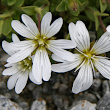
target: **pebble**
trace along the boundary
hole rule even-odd
[[[98,77],[98,79],[94,79],[93,82],[92,87],[91,85],[92,90],[97,91],[100,89],[101,85],[101,81]]]
[[[17,103],[24,109],[22,110],[29,110],[29,106],[27,102],[21,102]]]
[[[44,100],[36,100],[32,103],[31,110],[47,110],[46,107],[46,101]]]
[[[96,110],[96,104],[90,103],[90,102],[86,100],[81,100],[83,101],[79,101],[75,103],[68,109],[66,110]]]
[[[80,94],[75,98],[74,102],[80,101],[83,100],[87,100],[93,103],[96,103],[97,102],[97,98],[94,94],[88,93],[85,92],[84,94]]]
[[[23,110],[18,104],[10,100],[4,96],[2,95],[0,95],[0,110]]]
[[[33,83],[29,83],[27,86],[27,88],[31,91],[33,91],[35,87],[35,84]]]
[[[106,93],[99,101],[97,105],[97,109],[100,110],[110,110],[110,92],[106,92]]]

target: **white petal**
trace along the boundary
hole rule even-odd
[[[44,81],[48,81],[50,79],[51,75],[51,65],[48,55],[46,51],[43,51],[42,56],[42,71],[43,79]]]
[[[23,72],[25,73],[21,73],[16,83],[15,90],[17,94],[21,93],[24,88],[26,85],[28,78],[28,73],[29,75],[28,71]]]
[[[29,75],[30,80],[34,83],[40,85],[38,84],[42,84],[42,80],[41,82],[37,82],[34,77],[32,73],[32,71]]]
[[[68,61],[73,61],[74,59],[74,54],[73,54],[70,52],[57,47],[52,45],[51,44],[48,48],[48,49],[61,58]]]
[[[110,25],[109,26],[108,25],[106,29],[109,33],[110,31]]]
[[[20,49],[13,47],[15,46],[11,45],[13,43],[9,43],[6,41],[2,41],[2,47],[6,53],[9,53],[7,54],[11,55],[18,51]]]
[[[62,63],[56,64],[52,64],[52,71],[60,73],[61,72],[66,72],[72,70],[81,64],[82,60],[81,60],[79,55],[78,54],[74,54],[76,58],[75,57],[74,61],[68,62],[69,61],[65,61]]]
[[[106,59],[100,58],[97,59],[99,60],[96,60],[94,64],[95,66],[98,70],[105,78],[110,79],[110,61]]]
[[[38,50],[37,50],[35,54],[33,62],[32,71],[33,75],[37,82],[41,82],[42,80],[42,62],[41,64],[42,60],[42,51]]]
[[[93,46],[91,50],[92,52],[92,49],[95,54],[100,54],[110,51],[110,33],[109,32],[105,32],[100,38]]]
[[[21,16],[22,20],[27,27],[27,29],[28,27],[32,34],[33,32],[34,36],[38,35],[39,33],[39,31],[35,23],[30,17],[25,14],[21,14],[23,15]]]
[[[13,33],[12,36],[12,41],[15,42],[19,42],[20,40],[17,35]]]
[[[8,49],[6,48],[8,44],[8,42],[4,40],[3,42],[2,40],[2,47],[5,52],[8,53]]]
[[[33,41],[34,40],[26,40],[24,41],[16,42],[8,43],[6,47],[4,47],[8,50],[12,50],[14,51],[19,50],[23,50],[21,49],[25,48],[29,47],[27,48],[34,46]],[[10,48],[11,48],[12,49],[10,49]]]
[[[52,18],[52,16],[51,12],[47,12],[43,17],[42,21],[41,22],[41,35],[47,35],[48,32],[50,28],[49,29]]]
[[[13,75],[9,78],[7,83],[8,89],[13,89],[20,74],[18,73],[17,73]]]
[[[19,69],[15,66],[8,68],[3,71],[2,74],[3,75],[12,75],[17,73],[18,71],[19,73]]]
[[[86,28],[85,24],[81,21],[77,21],[76,26],[72,23],[69,24],[69,32],[71,37],[77,44],[78,49],[82,51],[84,50],[88,50],[86,49],[90,48],[90,39],[88,31]]]
[[[14,54],[10,57],[7,59],[7,62],[11,63],[15,63],[20,61],[24,59],[30,55],[31,53],[32,52],[33,52],[35,48],[33,47],[29,47],[25,48]]]
[[[10,67],[15,66],[15,63],[8,63],[3,66],[7,67]]]
[[[9,44],[8,42],[4,40],[3,42],[2,40],[2,47],[5,52],[9,55],[11,55],[15,53],[14,49],[13,51],[13,47],[11,47],[11,45],[9,49],[10,42]]]
[[[57,61],[58,62],[64,62],[65,60],[61,58],[54,54],[51,55],[53,56],[51,56],[53,60]]]
[[[79,71],[79,72],[73,84],[72,91],[72,92],[76,94],[83,91],[88,89],[92,84],[93,82],[92,69],[90,64],[84,64]]]
[[[28,28],[23,24],[16,20],[13,20],[11,24],[14,30],[22,36],[27,38],[34,39],[35,37],[33,33],[31,32],[29,28]]]
[[[76,43],[74,41],[63,39],[64,40],[61,39],[59,40],[50,40],[50,44],[55,46],[59,48],[67,49],[74,48],[76,47]]]
[[[75,24],[71,22],[69,25],[69,30],[70,38],[74,41],[75,40],[74,37],[75,32],[76,28],[76,25]]]
[[[59,32],[61,28],[63,23],[63,19],[61,18],[56,19],[54,22],[53,22],[49,28],[47,35],[46,33],[45,35],[49,38],[53,36]]]

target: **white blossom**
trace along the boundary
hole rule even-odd
[[[29,56],[23,60],[16,63],[8,63],[4,66],[7,67],[3,72],[2,74],[5,75],[11,76],[8,81],[7,84],[7,85],[9,89],[13,89],[15,86],[15,90],[17,94],[21,93],[24,88],[26,85],[28,78],[29,76],[29,78],[33,83],[37,84],[41,84],[43,82],[37,82],[33,76],[32,71],[32,60],[31,56]],[[10,56],[17,52],[19,50],[14,51],[10,50],[13,48],[11,48],[7,50],[7,47],[9,43],[7,41],[3,41],[2,44],[2,46],[5,52],[9,54]],[[14,34],[12,34],[12,38],[13,42],[20,42],[19,38]]]
[[[11,63],[15,63],[20,61],[24,59],[31,54],[32,55],[34,55],[33,63],[32,68],[32,72],[35,79],[39,82],[41,82],[43,77],[44,82],[45,81],[47,81],[50,79],[51,75],[51,62],[50,62],[48,54],[51,52],[66,60],[70,61],[74,60],[74,56],[72,53],[65,50],[64,49],[74,48],[76,45],[74,41],[68,40],[53,40],[54,38],[53,36],[59,31],[63,23],[62,17],[57,19],[50,25],[52,19],[52,15],[51,12],[47,12],[42,19],[41,24],[41,31],[39,31],[36,25],[32,19],[28,16],[24,14],[23,13],[21,17],[24,24],[23,24],[17,20],[13,20],[12,22],[12,26],[14,30],[22,36],[28,38],[24,41],[22,41],[15,43],[10,43],[7,47],[7,49],[11,47],[9,46],[13,47],[13,51],[20,50],[7,59],[7,62]]]
[[[92,85],[93,81],[93,73],[96,74],[95,69],[96,68],[105,78],[110,79],[110,62],[107,57],[102,56],[100,55],[106,52],[110,51],[110,31],[109,27],[106,28],[109,29],[109,30],[104,33],[99,40],[94,43],[94,45],[90,44],[90,39],[88,31],[85,26],[85,24],[81,21],[77,21],[76,26],[74,23],[70,23],[69,26],[69,31],[71,39],[76,42],[77,46],[75,49],[76,49],[77,53],[74,54],[74,58],[76,58],[72,61],[67,61],[61,58],[54,54],[52,56],[53,59],[62,63],[57,64],[53,64],[52,66],[52,70],[56,72],[66,72],[71,70],[75,68],[76,68],[76,72],[79,68],[79,70],[78,74],[73,84],[72,91],[72,92],[77,94],[78,93],[83,91],[87,89]]]

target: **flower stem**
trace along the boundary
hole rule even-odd
[[[39,32],[41,30],[41,26],[40,15],[41,14],[37,13],[38,21],[38,26]]]
[[[102,27],[105,32],[106,32],[106,30],[105,25],[104,25],[100,16],[98,16],[98,18]]]

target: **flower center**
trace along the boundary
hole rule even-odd
[[[41,35],[37,35],[39,36],[36,36],[33,42],[33,43],[37,50],[37,48],[43,48],[41,47],[47,48],[47,47],[49,43],[50,38],[45,37],[47,36]]]
[[[30,57],[28,57],[23,60],[17,63],[18,65],[18,69],[19,69],[24,72],[24,71],[28,70],[29,72],[32,67],[32,58]]]
[[[90,59],[92,56],[92,54],[88,52],[89,53],[86,53],[88,59]]]

